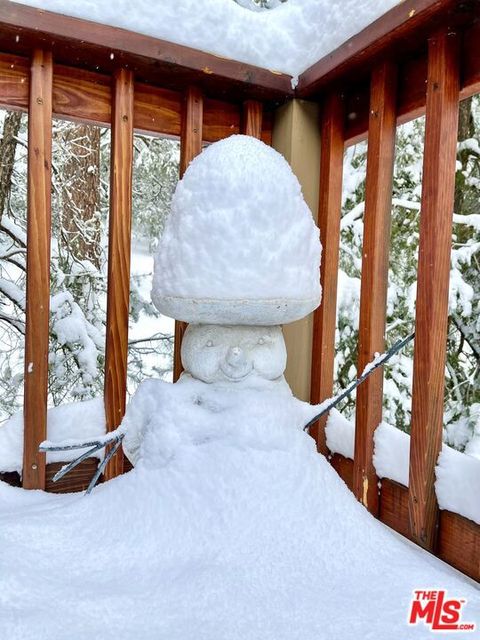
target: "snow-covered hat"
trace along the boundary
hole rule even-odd
[[[318,229],[303,198],[299,183],[285,159],[276,151],[257,139],[242,135],[235,135],[210,145],[191,163],[177,187],[172,202],[171,212],[160,240],[155,260],[152,300],[162,314],[191,323],[271,325],[287,323],[304,317],[320,304],[319,268],[321,252]]]

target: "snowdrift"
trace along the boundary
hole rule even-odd
[[[90,497],[26,492],[0,483],[0,637],[58,640],[68,638],[201,640],[357,640],[368,638],[396,640],[436,637],[423,624],[409,629],[407,619],[413,588],[441,588],[467,600],[463,620],[480,623],[480,595],[473,585],[428,554],[400,539],[367,513],[324,458],[317,454],[313,440],[301,430],[301,424],[313,409],[293,398],[287,385],[265,384],[262,389],[236,388],[234,392],[187,379],[173,386],[154,380],[143,384],[134,410],[129,408],[129,419],[139,421],[144,429],[143,454],[133,471],[97,488]]]

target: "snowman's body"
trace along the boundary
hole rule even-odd
[[[239,446],[252,438],[252,433],[266,446],[281,447],[282,437],[292,428],[301,428],[313,415],[316,409],[294,397],[283,375],[286,363],[286,351],[281,327],[202,325],[189,325],[182,344],[182,360],[185,370],[178,382],[173,385],[159,380],[148,380],[141,385],[130,403],[122,427],[126,433],[123,444],[126,453],[133,465],[164,466],[180,446],[186,442],[199,445],[216,440],[236,441]]]

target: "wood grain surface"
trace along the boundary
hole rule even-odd
[[[125,412],[126,400],[130,279],[130,265],[132,194],[134,84],[132,72],[122,68],[115,73],[113,91],[110,186],[107,316],[105,370],[105,388],[104,395],[107,430],[111,431],[119,425]],[[120,448],[105,468],[105,480],[112,478],[123,472],[123,453]]]
[[[45,454],[38,451],[39,445],[47,437],[47,412],[50,287],[51,192],[52,116],[52,86],[53,66],[51,53],[43,50],[34,50],[31,62],[28,133],[27,221],[27,262],[24,407],[23,487],[27,489],[45,489]]]
[[[393,171],[395,148],[396,120],[396,92],[397,80],[396,67],[386,60],[372,71],[370,105],[363,235],[357,375],[361,375],[366,365],[374,359],[376,353],[384,353],[385,347],[386,306],[388,278]],[[382,419],[383,379],[383,368],[379,368],[358,387],[356,394],[356,413],[354,475],[354,494],[375,515],[378,510],[378,496],[377,479],[373,463],[373,434]]]
[[[340,230],[344,149],[344,102],[340,91],[332,91],[326,98],[321,110],[321,151],[319,192],[318,223],[322,248],[322,257],[319,274],[322,290],[322,304],[315,310],[313,321],[311,379],[311,393],[310,400],[312,404],[317,404],[333,396],[337,294]],[[327,453],[325,430],[327,415],[311,426],[310,434],[316,441],[318,450],[323,454]]]
[[[434,487],[435,475],[434,471],[442,441],[449,285],[456,156],[458,128],[459,74],[457,37],[449,30],[445,29],[429,41],[429,58],[420,229],[416,307],[411,430],[409,507],[412,537],[419,544],[429,549],[435,547],[438,519],[438,511]]]
[[[261,102],[253,100],[246,100],[243,104],[242,133],[260,139],[262,134],[263,106]]]
[[[199,88],[195,86],[191,86],[185,92],[182,115],[181,151],[180,162],[180,178],[182,178],[189,164],[202,151],[203,125],[203,95]],[[174,361],[173,382],[177,381],[183,369],[181,358],[181,345],[183,337],[187,324],[176,319],[175,324],[174,353]]]

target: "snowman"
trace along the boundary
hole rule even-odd
[[[269,146],[250,136],[235,135],[209,146],[189,166],[174,195],[170,214],[155,257],[152,301],[162,314],[188,323],[181,347],[181,358],[184,372],[174,385],[158,380],[149,380],[140,385],[128,408],[121,427],[124,431],[123,449],[133,465],[165,463],[185,439],[196,443],[245,435],[244,423],[256,424],[255,434],[264,427],[271,447],[283,430],[304,425],[315,413],[315,408],[294,398],[284,377],[287,355],[281,325],[302,318],[320,304],[319,268],[321,249],[318,230],[302,195],[299,183],[285,159]]]
[[[117,448],[122,440],[124,452],[135,468],[162,466],[182,450],[182,445],[228,442],[229,446],[288,449],[291,429],[302,429],[319,409],[295,398],[284,377],[287,355],[281,325],[300,319],[315,309],[320,303],[319,271],[321,248],[318,229],[304,200],[299,183],[285,159],[276,151],[257,139],[242,135],[234,135],[209,146],[189,165],[173,196],[171,210],[155,256],[152,299],[158,310],[166,316],[188,323],[181,347],[181,358],[184,371],[175,384],[153,379],[142,382],[129,404],[119,429],[91,443],[98,448],[114,441]],[[70,465],[60,472],[59,477],[69,470]]]

